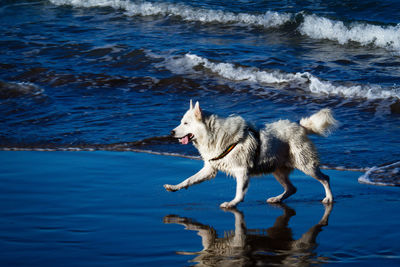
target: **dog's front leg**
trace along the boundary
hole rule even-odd
[[[235,171],[236,184],[236,194],[234,199],[229,202],[225,202],[220,205],[221,208],[227,209],[235,207],[238,203],[243,201],[248,188],[249,182],[249,178],[246,170],[244,169],[239,169]]]
[[[169,191],[173,192],[185,188],[185,189],[194,184],[197,184],[203,182],[203,181],[211,179],[215,177],[217,172],[212,166],[207,163],[205,163],[204,167],[198,172],[194,175],[188,178],[182,182],[177,185],[173,185],[165,184],[164,187],[167,191]]]

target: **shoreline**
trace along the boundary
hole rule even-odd
[[[343,171],[358,172],[363,173],[358,178],[358,182],[361,184],[366,184],[378,186],[385,186],[396,187],[400,186],[396,175],[400,173],[400,161],[387,164],[383,164],[378,167],[376,166],[360,168],[355,168],[340,166],[331,166],[323,164],[319,167],[323,170],[330,170]],[[171,152],[162,152],[150,150],[130,148],[120,149],[89,148],[73,147],[41,148],[25,148],[11,147],[9,148],[0,148],[0,151],[26,151],[49,152],[93,152],[97,151],[110,152],[126,152],[141,153],[153,155],[167,156],[171,157],[189,159],[202,161],[200,156],[187,155]],[[392,166],[399,167],[393,170]],[[386,182],[384,177],[391,177],[386,179]],[[393,177],[389,176],[393,175]]]
[[[154,155],[168,156],[173,157],[183,158],[197,160],[202,160],[200,156],[185,155],[177,153],[171,152],[161,152],[149,150],[141,149],[133,149],[133,148],[121,150],[104,149],[90,148],[70,147],[62,148],[25,148],[11,147],[9,148],[0,148],[0,151],[26,151],[49,152],[93,152],[97,151],[110,152],[127,152],[142,153]],[[368,171],[371,167],[351,168],[340,166],[334,167],[336,166],[321,165],[320,168],[326,170],[348,171],[355,172],[364,172]]]

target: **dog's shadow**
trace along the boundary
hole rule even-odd
[[[198,263],[198,266],[233,266],[274,265],[305,266],[325,263],[327,258],[319,257],[314,251],[317,246],[316,239],[323,227],[328,225],[329,216],[332,210],[332,204],[325,205],[324,213],[320,221],[306,232],[297,240],[293,239],[292,229],[288,226],[291,218],[296,215],[295,210],[283,204],[273,205],[282,209],[283,213],[281,216],[277,217],[273,226],[267,229],[248,229],[242,212],[236,209],[227,210],[234,215],[235,230],[225,232],[224,237],[218,237],[216,230],[211,226],[206,225],[189,218],[181,217],[174,215],[165,216],[163,220],[165,224],[179,224],[184,226],[186,230],[196,231],[201,238],[202,242],[203,250],[196,252],[178,251],[177,254],[196,256],[190,261]]]

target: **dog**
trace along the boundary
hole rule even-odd
[[[294,194],[297,190],[290,180],[289,175],[295,168],[316,179],[324,186],[326,197],[321,201],[326,204],[333,202],[333,197],[328,176],[322,173],[319,167],[320,163],[317,151],[313,143],[307,136],[311,134],[326,136],[338,126],[338,121],[334,118],[330,109],[323,109],[308,118],[302,118],[299,123],[292,122],[288,120],[280,120],[274,123],[266,124],[264,128],[260,129],[247,122],[241,116],[231,116],[224,118],[202,110],[198,101],[195,105],[190,100],[190,108],[184,115],[179,126],[171,131],[171,136],[178,139],[181,144],[185,145],[192,142],[199,152],[204,162],[204,167],[198,172],[177,185],[164,184],[165,190],[173,192],[210,179],[214,178],[219,170],[233,176],[236,180],[236,196],[230,201],[222,203],[220,207],[224,209],[234,208],[239,203],[243,201],[249,185],[249,177],[272,173],[278,182],[283,186],[284,190],[282,194],[268,199],[267,203],[278,203]]]

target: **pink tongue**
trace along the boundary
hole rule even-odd
[[[181,144],[186,145],[189,143],[189,136],[186,136],[180,139]]]

